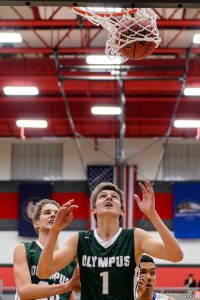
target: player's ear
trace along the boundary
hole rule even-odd
[[[95,208],[92,208],[91,212],[95,220],[97,221],[96,213],[97,215],[96,210]]]
[[[35,230],[38,231],[39,227],[39,221],[38,220],[36,221],[37,220],[33,221],[33,225]]]
[[[96,215],[96,210],[97,209],[93,208],[92,207],[91,212],[93,215]]]
[[[125,210],[123,209],[121,209],[120,215],[123,217],[125,213]]]
[[[123,209],[122,208],[119,216],[119,218],[120,224],[122,220],[125,213],[125,210]]]

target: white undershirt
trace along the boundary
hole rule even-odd
[[[111,239],[112,240],[107,241],[103,241],[99,236],[97,233],[97,231],[98,230],[94,229],[94,235],[97,241],[102,247],[107,248],[113,244],[116,240],[120,234],[122,230],[121,226],[118,231]]]
[[[44,248],[37,239],[36,242],[41,249],[43,249]]]

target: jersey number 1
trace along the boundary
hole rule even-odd
[[[108,276],[108,272],[102,272],[103,273],[100,273],[101,278],[102,276],[102,294],[104,295],[108,295],[109,293],[109,285]]]

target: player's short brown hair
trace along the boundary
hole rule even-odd
[[[92,206],[92,208],[95,208],[95,206],[98,194],[102,191],[105,190],[112,190],[119,194],[120,198],[121,206],[122,209],[124,209],[124,195],[123,191],[118,188],[117,186],[110,182],[103,182],[99,184],[98,184],[93,191],[91,196],[90,198]]]
[[[40,217],[41,213],[43,207],[48,204],[52,204],[58,207],[59,208],[60,208],[60,204],[58,203],[54,200],[47,199],[43,199],[41,200],[35,204],[34,211],[32,218],[33,223],[34,221],[38,221]]]

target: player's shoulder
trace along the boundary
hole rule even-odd
[[[15,250],[22,250],[26,248],[28,246],[32,245],[33,242],[28,242],[24,241],[22,242],[23,241],[20,242],[16,245]]]
[[[74,232],[71,234],[70,235],[64,245],[67,246],[70,244],[74,245],[77,244],[78,240],[79,233],[78,232]]]
[[[87,231],[80,231],[78,234],[79,239],[88,239],[93,237],[94,235],[94,230],[91,230]]]
[[[14,253],[20,253],[25,252],[25,245],[24,244],[20,242],[20,243],[17,244],[14,249]]]
[[[19,242],[16,246],[14,250],[14,259],[20,260],[26,256],[27,250],[26,252],[26,247],[24,242]]]
[[[128,237],[133,238],[134,237],[135,229],[136,228],[127,229],[121,228],[118,230],[122,229],[121,230],[119,234],[119,238],[122,237],[123,238],[124,237]]]
[[[152,235],[150,233],[145,230],[141,228],[136,227],[134,228],[135,234],[140,236],[140,235],[144,236],[142,235]]]

